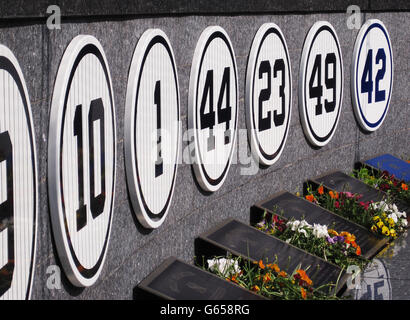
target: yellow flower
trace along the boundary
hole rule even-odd
[[[378,228],[382,229],[384,226],[384,224],[381,220],[376,224]]]
[[[339,236],[338,232],[336,232],[336,231],[332,229],[328,229],[328,233],[334,235],[335,236]]]
[[[390,226],[394,226],[395,224],[394,220],[391,218],[390,219],[389,217],[388,222]]]
[[[383,219],[384,218],[388,217],[387,216],[387,215],[384,211],[382,214]]]
[[[300,197],[300,192],[296,192],[296,196],[299,197]]]
[[[376,216],[372,218],[374,219],[372,220],[376,221],[380,220],[380,217],[378,216]]]
[[[372,231],[374,232],[378,230],[377,229],[376,225],[372,225],[371,230]]]
[[[396,237],[397,235],[395,229],[391,228],[393,229],[390,229],[390,234],[392,237]]]
[[[382,231],[383,235],[389,236],[390,234],[389,228],[385,226],[383,226]]]

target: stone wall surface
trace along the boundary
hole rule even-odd
[[[355,161],[387,152],[400,157],[410,157],[409,61],[410,49],[409,44],[410,12],[365,12],[365,19],[377,18],[383,21],[389,31],[393,48],[395,73],[390,109],[382,126],[375,132],[370,134],[360,131],[353,112],[350,93],[350,69],[354,44],[358,31],[346,28],[346,13],[322,13],[294,14],[191,15],[159,17],[133,17],[118,20],[108,18],[95,21],[65,19],[60,30],[49,30],[44,23],[20,20],[10,24],[4,24],[0,29],[0,43],[9,47],[16,56],[22,68],[27,84],[32,107],[36,136],[39,171],[40,204],[36,262],[32,295],[32,299],[132,299],[132,289],[166,258],[173,255],[192,263],[194,256],[194,238],[228,217],[233,217],[245,222],[249,222],[249,210],[251,205],[283,189],[293,192],[301,189],[303,180],[333,169],[350,172]],[[226,30],[231,39],[237,60],[239,87],[239,129],[246,129],[245,118],[244,91],[247,60],[254,35],[260,26],[267,22],[274,22],[281,28],[288,45],[292,68],[293,86],[292,116],[289,134],[284,150],[278,162],[268,168],[262,168],[254,175],[241,175],[247,165],[233,164],[221,189],[212,194],[205,194],[198,188],[191,165],[185,164],[179,165],[174,196],[167,219],[161,227],[152,231],[145,230],[138,222],[133,213],[126,183],[124,163],[124,119],[127,79],[133,51],[140,36],[147,28],[160,28],[167,34],[173,47],[177,64],[181,99],[181,115],[183,132],[187,127],[189,74],[193,55],[199,35],[207,26],[220,25]],[[63,285],[62,290],[49,290],[46,285],[48,276],[46,272],[48,265],[60,264],[52,234],[47,189],[47,159],[48,125],[52,92],[60,61],[69,42],[78,34],[91,34],[101,42],[107,57],[112,78],[117,115],[117,176],[115,205],[110,242],[104,267],[99,279],[94,286],[83,289],[72,286],[62,271]],[[300,60],[304,39],[310,27],[318,20],[327,20],[334,26],[341,44],[344,66],[344,89],[342,110],[337,130],[330,143],[321,148],[313,148],[305,138],[299,116],[297,90]],[[183,140],[182,150],[188,145]]]

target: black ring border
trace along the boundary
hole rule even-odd
[[[368,27],[362,39],[358,52],[357,59],[354,63],[357,63],[356,70],[354,77],[354,84],[355,94],[354,98],[357,99],[358,106],[360,117],[364,122],[367,126],[373,129],[381,125],[386,117],[390,105],[392,89],[393,89],[393,74],[394,70],[393,61],[393,55],[390,38],[388,35],[386,28],[382,26],[379,22],[374,22]],[[358,91],[358,71],[359,61],[363,43],[365,39],[368,34],[373,28],[379,28],[383,33],[387,41],[389,48],[390,56],[391,72],[389,92],[389,96],[386,103],[382,116],[375,122],[371,122],[367,120],[363,113],[362,107],[360,101],[360,97]]]
[[[234,67],[235,82],[236,96],[236,110],[234,126],[234,131],[233,138],[237,132],[238,106],[238,88],[237,69],[236,71],[237,66],[232,47],[229,42],[224,33],[218,30],[212,33],[208,38],[206,43],[203,49],[199,66],[198,71],[197,78],[195,104],[195,120],[196,132],[199,127],[198,122],[198,118],[196,114],[198,105],[198,90],[201,70],[204,57],[208,47],[211,42],[216,38],[220,38],[224,41],[226,45],[229,50]],[[226,175],[230,165],[234,148],[233,143],[230,153],[229,158],[225,167],[223,171],[220,176],[216,179],[212,179],[207,173],[204,166],[202,156],[198,149],[198,153],[200,160],[200,164],[201,170],[209,184],[216,186],[223,180]]]
[[[36,166],[35,157],[36,150],[34,150],[34,146],[33,131],[32,124],[30,120],[30,114],[28,108],[27,98],[25,94],[23,85],[16,68],[12,62],[8,58],[4,56],[0,56],[0,70],[3,69],[11,75],[17,86],[21,97],[23,102],[30,139],[31,153],[31,157],[33,168],[34,201],[33,208],[33,231],[32,244],[31,257],[30,270],[28,279],[28,283],[26,292],[25,299],[28,300],[30,295],[32,284],[32,280],[34,272],[34,262],[36,243],[36,230],[37,222],[36,224],[38,214],[37,209],[37,189],[38,185],[37,178],[37,170]]]
[[[282,45],[285,50],[287,61],[289,81],[290,86],[289,87],[289,97],[291,97],[292,93],[292,79],[291,74],[290,61],[288,52],[286,44],[283,37],[276,27],[271,27],[267,30],[266,30],[260,42],[255,60],[255,64],[253,73],[252,86],[252,98],[251,102],[252,108],[252,118],[253,128],[250,129],[256,130],[255,118],[254,113],[254,98],[253,100],[256,71],[257,63],[260,51],[265,39],[268,35],[273,33],[278,36],[281,41]],[[285,142],[287,139],[291,114],[292,101],[289,98],[288,116],[286,127],[286,130],[281,143],[278,149],[271,155],[266,153],[262,148],[255,132],[255,137],[258,144],[258,148],[262,155],[266,160],[270,161],[276,158],[279,153],[283,150]]]
[[[303,83],[303,90],[304,106],[306,117],[306,122],[308,125],[310,132],[317,141],[322,142],[327,142],[329,138],[333,134],[338,123],[341,111],[342,105],[341,105],[343,93],[343,87],[344,75],[341,83],[342,89],[340,93],[339,102],[339,110],[337,116],[331,129],[329,133],[324,137],[319,137],[314,131],[310,123],[307,111],[306,94],[306,79],[308,63],[311,50],[314,42],[316,38],[322,30],[327,30],[332,36],[337,44],[338,52],[340,59],[342,63],[342,57],[339,41],[337,39],[335,34],[331,28],[327,25],[322,25],[316,32],[312,40],[311,41],[309,50],[307,55]],[[343,66],[340,62],[340,67],[341,73],[343,76]]]
[[[63,191],[62,162],[62,153],[65,115],[68,97],[70,92],[72,80],[79,63],[86,54],[92,54],[96,56],[100,62],[105,74],[108,85],[111,105],[111,111],[115,116],[111,85],[109,79],[107,67],[100,51],[94,44],[88,43],[81,49],[71,67],[71,70],[67,84],[65,87],[66,91],[61,122],[62,124],[60,140],[60,159],[59,164],[60,168],[60,189],[61,203],[63,210],[65,233],[71,256],[76,266],[77,270],[84,278],[89,279],[93,277],[97,273],[100,268],[107,249],[112,221],[114,198],[112,199],[108,226],[104,244],[99,258],[93,268],[88,269],[81,265],[75,253],[71,240],[66,216]],[[112,193],[114,194],[115,185],[116,163],[115,161],[116,157],[116,144],[115,121],[113,116],[112,118],[114,135],[113,160],[114,168],[113,172]]]
[[[138,82],[137,82],[135,103],[134,126],[134,144],[133,142],[134,148],[133,152],[135,155],[135,167],[137,178],[138,189],[142,202],[144,208],[146,213],[153,221],[157,221],[161,220],[164,215],[169,207],[171,200],[172,195],[175,187],[176,176],[177,170],[177,161],[179,149],[177,150],[175,159],[174,172],[172,181],[172,185],[169,192],[167,201],[162,209],[159,214],[155,214],[149,209],[142,192],[138,168],[138,160],[136,152],[137,148],[136,143],[137,139],[135,130],[137,121],[137,108],[138,98],[141,81],[142,73],[146,59],[150,51],[155,44],[159,43],[163,45],[167,51],[172,64],[172,66],[174,73],[174,77],[177,94],[177,104],[178,110],[177,114],[178,128],[178,140],[180,136],[179,120],[180,122],[180,106],[179,87],[177,79],[177,71],[174,58],[172,54],[171,49],[164,37],[160,35],[155,35],[150,41],[145,50],[144,54],[139,71]]]

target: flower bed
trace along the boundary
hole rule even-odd
[[[409,186],[402,180],[397,179],[394,175],[390,175],[389,172],[385,171],[381,172],[377,170],[371,170],[366,167],[362,167],[358,170],[353,170],[352,176],[356,177],[365,183],[372,187],[377,188],[387,193],[389,197],[391,197],[393,201],[398,201],[410,206],[410,193]]]
[[[204,262],[202,267],[206,270],[212,272],[220,277],[263,296],[271,299],[290,300],[307,300],[330,299],[340,299],[332,292],[335,284],[327,284],[317,288],[313,288],[313,283],[306,273],[307,269],[305,270],[297,267],[292,274],[288,274],[284,271],[280,269],[276,263],[266,264],[261,260],[257,263],[252,263],[239,257],[235,258],[216,257],[216,258],[207,260],[207,267]]]
[[[361,256],[361,248],[356,242],[356,237],[348,232],[344,231],[340,232],[330,229],[325,225],[316,224],[312,225],[303,220],[298,220],[292,219],[288,221],[280,218],[277,214],[267,215],[265,211],[263,220],[256,225],[258,229],[267,233],[275,236],[284,241],[321,258],[337,265],[343,268],[347,269],[349,265],[356,265],[363,269],[369,261]],[[276,207],[273,211],[277,212]]]
[[[319,205],[367,228],[375,233],[392,239],[396,239],[398,235],[404,232],[407,225],[407,220],[406,213],[398,211],[397,206],[391,203],[382,201],[380,202],[366,202],[360,201],[361,195],[348,192],[332,192],[334,191],[325,192],[324,187],[320,186],[315,190],[308,185],[306,199]]]

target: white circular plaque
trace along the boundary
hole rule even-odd
[[[265,165],[272,165],[278,160],[282,152],[287,138],[291,114],[292,88],[291,66],[286,42],[280,28],[276,25],[272,23],[266,23],[260,27],[254,38],[248,60],[246,82],[246,107],[247,111],[246,116],[248,135],[252,152],[255,158]]]
[[[50,118],[48,156],[48,183],[50,203],[50,209],[53,231],[60,260],[69,279],[76,286],[85,287],[94,284],[102,269],[109,241],[113,209],[115,186],[116,150],[115,107],[110,74],[104,52],[98,40],[92,36],[81,35],[74,38],[67,48],[61,61],[54,88]]]
[[[375,131],[380,127],[386,117],[390,101],[393,83],[393,56],[390,38],[387,29],[381,21],[376,19],[371,19],[366,22],[360,30],[357,36],[353,53],[351,75],[351,87],[353,107],[356,117],[361,127],[367,131]]]
[[[299,111],[303,128],[306,136],[311,143],[316,146],[324,146],[330,141],[335,132],[339,119],[342,104],[343,86],[343,64],[341,51],[339,41],[335,31],[332,25],[325,21],[319,21],[312,26],[308,33],[304,43],[300,66],[298,96],[299,94]]]
[[[149,228],[157,228],[162,224],[166,217],[170,205],[175,184],[177,170],[180,139],[179,108],[179,91],[177,71],[173,52],[169,41],[165,33],[158,29],[149,29],[141,37],[135,49],[129,73],[126,102],[125,125],[125,157],[127,180],[133,207],[138,219],[143,226]]]
[[[20,67],[17,60],[13,54],[7,47],[0,45],[0,300],[17,300],[30,298],[35,261],[37,224],[38,196],[35,137],[33,128],[30,102],[25,81]]]
[[[229,38],[224,29],[218,26],[212,26],[205,29],[202,33],[195,49],[190,77],[188,109],[188,127],[192,132],[194,144],[193,168],[199,185],[206,191],[214,192],[221,187],[227,175],[231,162],[236,141],[237,123],[237,70],[234,52]]]

